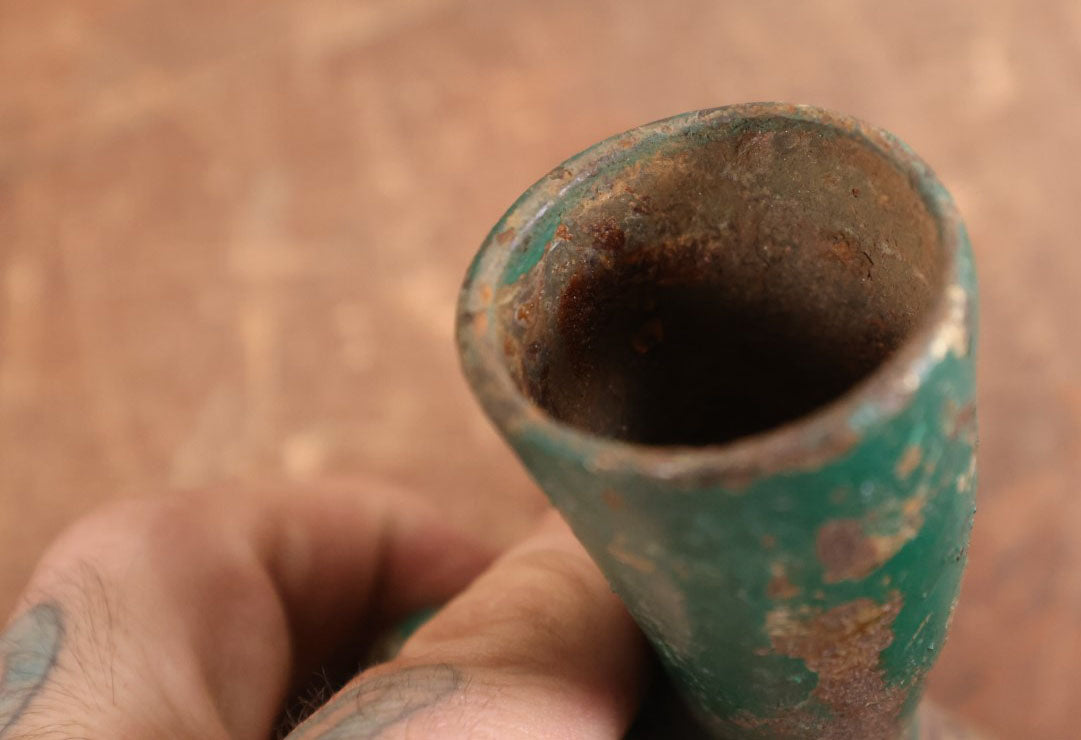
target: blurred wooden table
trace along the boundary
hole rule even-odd
[[[383,0],[195,0],[185,3],[144,3],[131,0],[0,0],[0,541],[0,607],[6,611],[44,545],[65,523],[105,499],[229,481],[308,480],[373,473],[425,491],[459,524],[503,543],[530,523],[543,502],[478,413],[459,376],[452,340],[453,305],[461,273],[487,229],[526,186],[566,156],[611,133],[676,112],[744,100],[791,99],[845,110],[894,130],[930,161],[961,202],[980,261],[983,289],[981,505],[962,602],[931,689],[935,697],[1003,737],[1075,738],[1081,691],[1081,308],[1081,5],[1076,2],[714,2]]]

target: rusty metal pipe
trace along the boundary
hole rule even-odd
[[[559,166],[525,193],[491,232],[469,270],[459,303],[458,336],[464,372],[488,415],[583,542],[648,637],[697,718],[716,736],[735,738],[897,738],[918,732],[915,712],[927,673],[941,648],[958,591],[974,509],[976,439],[973,359],[976,328],[976,286],[967,236],[949,196],[926,165],[894,136],[844,116],[800,105],[748,104],[686,114],[641,127],[600,143]]]

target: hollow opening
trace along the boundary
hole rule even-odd
[[[870,145],[817,124],[779,118],[757,120],[682,139],[608,173],[562,205],[554,233],[538,266],[508,287],[502,324],[508,363],[522,391],[554,418],[600,435],[653,445],[716,445],[793,421],[836,399],[874,371],[920,323],[940,289],[943,259],[933,221],[907,177]]]

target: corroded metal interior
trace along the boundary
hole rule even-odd
[[[701,445],[721,443],[783,424],[834,400],[878,367],[922,321],[940,292],[945,267],[935,223],[908,176],[864,140],[809,121],[767,116],[691,135],[596,178],[591,190],[567,208],[537,267],[503,289],[501,322],[508,365],[517,385],[531,400],[558,420],[602,436],[654,445]]]

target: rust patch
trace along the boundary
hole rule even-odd
[[[872,572],[879,564],[877,549],[871,539],[865,534],[862,522],[856,519],[838,519],[827,523],[819,528],[816,538],[816,551],[819,559],[825,570],[824,579],[827,583],[833,583],[843,580],[858,580]]]
[[[493,295],[492,286],[486,283],[482,283],[477,290],[482,305],[487,306],[491,302]]]
[[[772,131],[752,131],[741,136],[736,143],[735,155],[745,166],[755,169],[767,168],[775,160],[777,153],[774,143],[776,132]]]
[[[827,583],[864,578],[887,562],[919,533],[924,521],[923,509],[930,491],[925,487],[921,487],[914,495],[902,501],[891,501],[863,519],[839,519],[828,522],[819,528],[816,538],[816,551],[825,571],[823,579]]]
[[[826,247],[828,254],[847,269],[866,278],[871,278],[871,268],[874,266],[874,262],[868,251],[864,249],[850,237],[840,233],[834,233],[828,237]]]
[[[894,556],[900,549],[917,535],[924,522],[923,511],[929,492],[927,488],[921,488],[916,494],[897,505],[890,507],[876,515],[867,525],[881,530],[872,532],[870,539],[875,549],[878,564],[884,563]]]
[[[631,203],[631,211],[639,215],[648,215],[653,212],[653,209],[650,196],[646,194],[635,194],[635,196]]]
[[[607,550],[610,555],[618,561],[646,575],[653,574],[656,570],[656,564],[652,561],[645,557],[629,551],[626,548],[626,544],[622,536],[618,536],[608,545]]]
[[[643,193],[628,185],[626,185],[625,192],[630,196],[629,203],[631,212],[640,215],[648,215],[653,212],[652,199],[648,193]]]
[[[520,303],[515,312],[515,318],[520,322],[524,324],[528,324],[532,321],[535,305],[532,303]]]
[[[971,401],[959,407],[951,400],[947,401],[946,420],[946,432],[951,439],[956,439],[963,436],[974,438],[976,430],[976,403]]]
[[[501,232],[496,235],[496,241],[501,245],[507,244],[515,235],[517,229],[510,227]]]
[[[910,445],[905,451],[895,466],[895,473],[898,478],[903,479],[907,479],[917,467],[922,459],[922,449],[917,445]]]
[[[570,241],[573,237],[568,227],[563,223],[559,223],[554,233],[554,238],[564,241]]]
[[[611,511],[622,511],[625,507],[625,503],[621,494],[613,489],[605,489],[602,494],[602,499]]]
[[[589,232],[593,239],[592,246],[596,249],[611,252],[617,252],[623,249],[627,240],[624,230],[613,220],[605,220],[591,226]]]
[[[559,166],[551,171],[550,176],[553,179],[562,180],[567,179],[572,176],[572,172],[564,166]]]
[[[781,600],[793,598],[797,596],[801,593],[801,589],[791,582],[782,563],[776,562],[771,564],[771,579],[767,587],[767,595],[770,599]]]
[[[746,712],[736,717],[736,723],[744,727],[767,731],[775,737],[813,737],[828,740],[885,740],[899,737],[900,711],[908,695],[906,688],[887,684],[880,663],[880,655],[894,640],[893,623],[904,602],[898,591],[892,591],[887,602],[879,603],[867,598],[860,598],[825,611],[810,609],[796,611],[781,606],[767,614],[766,629],[774,653],[803,660],[808,669],[818,674],[818,682],[810,696],[830,710],[831,716],[823,716],[810,701],[773,717],[757,717]]]

